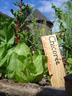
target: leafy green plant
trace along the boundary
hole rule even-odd
[[[33,55],[32,54],[29,47],[24,43],[21,43],[17,45],[16,46],[9,49],[6,55],[2,58],[1,58],[0,67],[0,68],[3,73],[4,69],[2,71],[2,67],[3,69],[5,65],[6,66],[5,71],[6,69],[5,76],[6,78],[13,79],[18,82],[37,82],[37,80],[41,80],[40,79],[43,73],[42,58],[42,56],[40,52],[37,53]],[[3,48],[5,47],[1,48],[3,47],[0,47],[0,51],[1,51],[0,57],[2,57],[2,56],[4,52],[5,51],[7,50]],[[38,77],[39,79],[37,79]]]
[[[38,46],[36,48],[36,44],[35,41],[37,38],[36,39],[28,29],[28,24],[25,20],[27,16],[31,13],[32,9],[30,6],[24,4],[22,0],[20,2],[16,2],[15,5],[19,7],[20,10],[15,11],[11,9],[12,14],[14,15],[14,19],[6,19],[2,25],[0,26],[2,26],[0,32],[1,32],[0,36],[0,73],[2,73],[2,77],[15,80],[17,82],[38,82],[43,77],[44,69],[44,65],[46,61],[44,61],[45,59],[44,55],[41,48],[40,50]],[[2,19],[1,23],[2,23],[4,19],[2,17],[1,21]],[[1,30],[2,31],[4,32],[2,34]],[[35,47],[35,51],[34,49]]]
[[[67,61],[68,65],[66,66],[67,72],[68,74],[72,73],[72,58],[68,58]]]
[[[60,26],[59,25],[60,29],[60,35],[59,35],[62,40],[63,40],[63,44],[61,45],[63,45],[65,57],[68,58],[72,56],[72,51],[71,53],[72,45],[72,32],[71,31],[72,27],[71,24],[72,26],[71,18],[72,20],[71,14],[72,16],[72,10],[71,12],[72,8],[72,1],[68,1],[68,2],[64,4],[65,6],[66,11],[65,12],[63,11],[59,8],[57,8],[54,4],[53,7],[54,8],[56,15],[56,17],[58,21],[56,22],[58,22]],[[61,41],[61,43],[62,43],[62,42]]]
[[[60,38],[62,42],[61,43],[63,48],[63,52],[67,62],[68,63],[67,68],[68,73],[72,72],[71,69],[72,71],[72,25],[71,27],[72,23],[72,1],[70,0],[64,4],[65,8],[64,6],[65,10],[65,12],[63,11],[59,8],[57,8],[54,4],[53,7],[54,8],[56,15],[56,17],[58,21],[60,26],[59,25],[60,29],[60,32],[59,35],[60,33],[59,38]]]

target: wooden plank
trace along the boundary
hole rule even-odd
[[[53,87],[57,88],[64,87],[64,79],[65,73],[64,66],[62,60],[62,59],[59,48],[57,40],[55,33],[54,35],[44,36],[41,37],[43,45],[43,46],[45,53],[46,57],[47,55],[48,61],[48,69],[49,73],[51,76],[51,83]]]

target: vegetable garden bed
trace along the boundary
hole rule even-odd
[[[19,83],[15,83],[12,81],[4,79],[5,80],[0,80],[0,96],[66,96],[65,93],[65,89],[64,88],[58,89],[53,88],[50,86],[41,86],[37,84],[33,83],[29,83],[23,84]]]
[[[5,21],[5,17],[1,16],[0,23],[1,23],[0,36],[0,76],[1,74],[0,78],[8,78],[6,79],[1,79],[0,82],[0,96],[66,96],[65,92],[65,88],[56,89],[52,87],[49,85],[44,84],[42,85],[36,84],[38,83],[45,77],[50,80],[50,78],[48,78],[47,62],[47,58],[45,56],[41,42],[41,36],[47,35],[48,34],[44,34],[46,30],[45,31],[45,26],[42,26],[42,27],[39,31],[37,26],[35,18],[34,19],[32,22],[34,30],[34,32],[31,32],[30,26],[26,20],[27,16],[29,16],[32,11],[32,9],[30,6],[26,5],[22,2],[24,0],[20,0],[20,2],[16,2],[15,5],[15,6],[19,7],[20,10],[15,10],[11,9],[11,13],[13,14],[14,18],[14,19],[7,18]],[[71,29],[72,29],[70,25],[72,25],[70,21],[72,20],[71,15],[66,14],[65,22],[63,23],[64,20],[61,19],[65,19],[61,17],[64,15],[65,16],[59,8],[56,8],[53,4],[53,7],[56,12],[56,14],[60,24],[60,31],[64,33],[60,33],[58,40],[61,45],[63,50],[61,50],[66,58],[66,65],[68,62],[69,66],[66,68],[68,73],[72,73],[72,35]],[[67,28],[64,28],[63,24],[66,22]],[[71,14],[72,10],[70,11],[69,9],[69,13]],[[21,83],[16,83],[14,81],[18,82],[23,82]],[[29,82],[35,82],[33,83],[27,83]],[[43,21],[43,23],[47,23],[45,22]],[[71,2],[70,4],[72,4]],[[11,80],[15,80],[13,81]]]

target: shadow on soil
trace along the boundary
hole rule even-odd
[[[65,91],[65,89],[61,88],[62,89],[57,89],[46,87],[48,88],[43,88],[41,92],[40,92],[35,96],[66,96]]]
[[[0,92],[0,96],[6,96],[6,94],[2,92]]]

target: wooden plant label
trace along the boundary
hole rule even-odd
[[[45,54],[47,56],[48,60],[48,69],[49,73],[51,76],[51,83],[53,87],[57,88],[64,87],[64,79],[65,73],[64,66],[62,60],[62,59],[59,48],[57,40],[56,35],[51,35],[47,36],[42,36],[41,39],[42,41]]]

